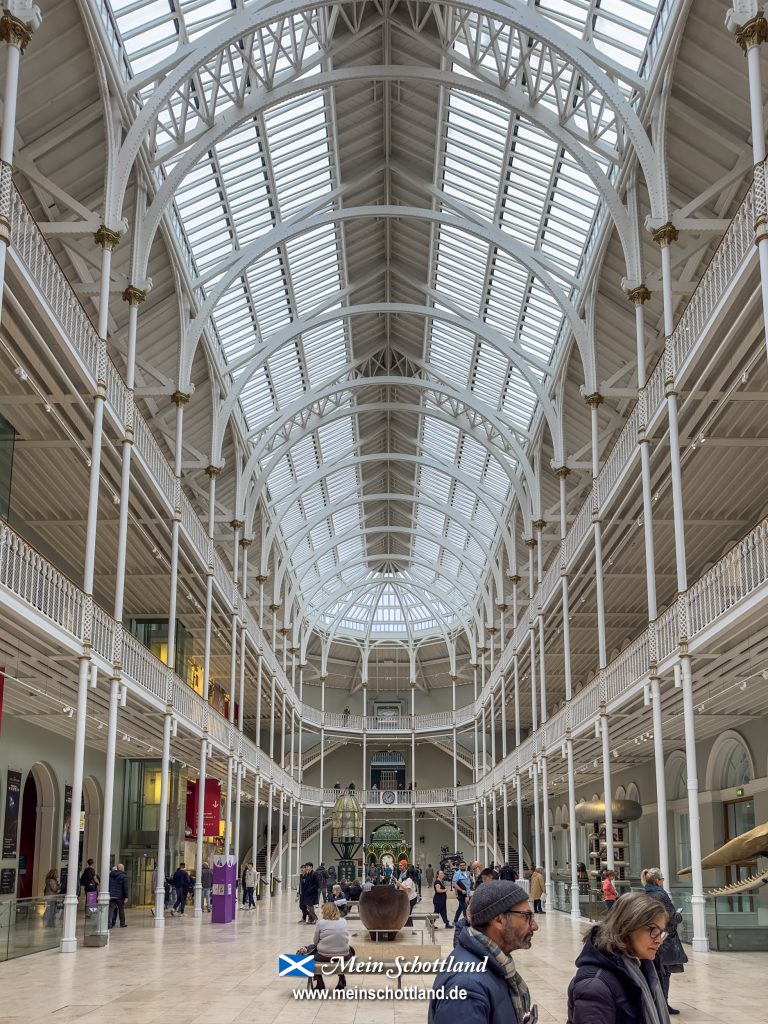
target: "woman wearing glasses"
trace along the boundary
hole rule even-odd
[[[688,959],[677,931],[678,924],[682,921],[682,916],[675,908],[670,897],[664,888],[664,877],[659,867],[642,870],[640,878],[646,894],[657,900],[663,906],[668,918],[666,929],[668,934],[659,952],[656,963],[665,997],[667,1001],[669,1014],[677,1015],[680,1011],[669,1006],[670,974],[683,972]]]
[[[669,1018],[666,1002],[654,961],[666,937],[667,913],[653,897],[639,893],[627,893],[618,900],[611,911],[586,936],[583,950],[576,961],[577,972],[570,984],[568,992],[568,1024],[668,1024]]]

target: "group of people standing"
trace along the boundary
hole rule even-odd
[[[676,928],[682,919],[663,887],[664,878],[658,868],[642,871],[643,892],[627,892],[611,901],[599,923],[590,927],[576,962],[576,973],[569,985],[567,1024],[669,1024],[670,1015],[680,1012],[669,1005],[669,978],[688,961]],[[433,987],[443,995],[430,1001],[429,1024],[466,1024],[467,1000],[457,1002],[453,990],[466,989],[473,1008],[472,1024],[534,1024],[539,1017],[529,990],[515,964],[512,953],[529,948],[539,927],[526,890],[514,881],[500,880],[492,869],[485,869],[469,887],[470,900],[463,898],[456,917],[464,916],[463,927],[456,929],[452,964],[477,964],[487,958],[485,972],[467,972],[467,967],[450,968],[438,976]],[[451,883],[457,895],[465,887],[466,865],[462,863],[454,876],[461,875],[457,884]],[[448,890],[442,870],[435,879],[436,896]]]

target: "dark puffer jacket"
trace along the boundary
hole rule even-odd
[[[655,884],[650,883],[645,885],[644,890],[646,894],[658,900],[663,906],[668,916],[668,922],[666,928],[668,935],[661,947],[657,956],[660,965],[668,969],[674,968],[673,973],[679,973],[683,971],[683,966],[688,960],[677,932],[677,928],[680,917],[669,895],[662,887]]]
[[[519,1024],[511,997],[511,992],[500,966],[493,958],[489,957],[486,970],[482,973],[450,971],[440,972],[434,983],[434,990],[444,988],[446,993],[458,989],[464,989],[467,993],[466,1000],[430,999],[428,1024]],[[464,928],[452,953],[455,962],[480,963],[487,955],[486,950]]]
[[[596,927],[590,931],[582,951],[576,961],[577,972],[568,988],[568,1009],[567,1024],[656,1024],[649,1021],[644,1011],[641,989],[633,978],[620,955],[604,953],[593,945]],[[640,966],[651,988],[658,983],[654,961],[641,959]],[[668,1024],[668,1019],[662,1024]]]
[[[126,873],[115,868],[110,871],[109,880],[109,895],[111,900],[122,902],[128,898],[128,882]]]

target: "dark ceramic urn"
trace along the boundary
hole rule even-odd
[[[368,929],[373,940],[382,939],[393,939],[408,919],[410,904],[406,892],[391,885],[382,885],[362,893],[359,902],[359,914],[364,927]]]

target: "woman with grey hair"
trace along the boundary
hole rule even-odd
[[[667,936],[655,961],[670,1014],[677,1015],[680,1011],[669,1005],[670,974],[683,972],[688,959],[677,931],[678,925],[682,920],[682,916],[676,909],[668,893],[664,888],[664,876],[659,868],[649,868],[642,871],[640,877],[645,893],[658,901],[664,908],[668,917]]]
[[[667,913],[657,900],[645,894],[629,893],[622,896],[600,922],[587,933],[582,951],[576,961],[577,972],[568,989],[568,1024],[670,1024],[667,1005],[654,961],[666,936]]]

